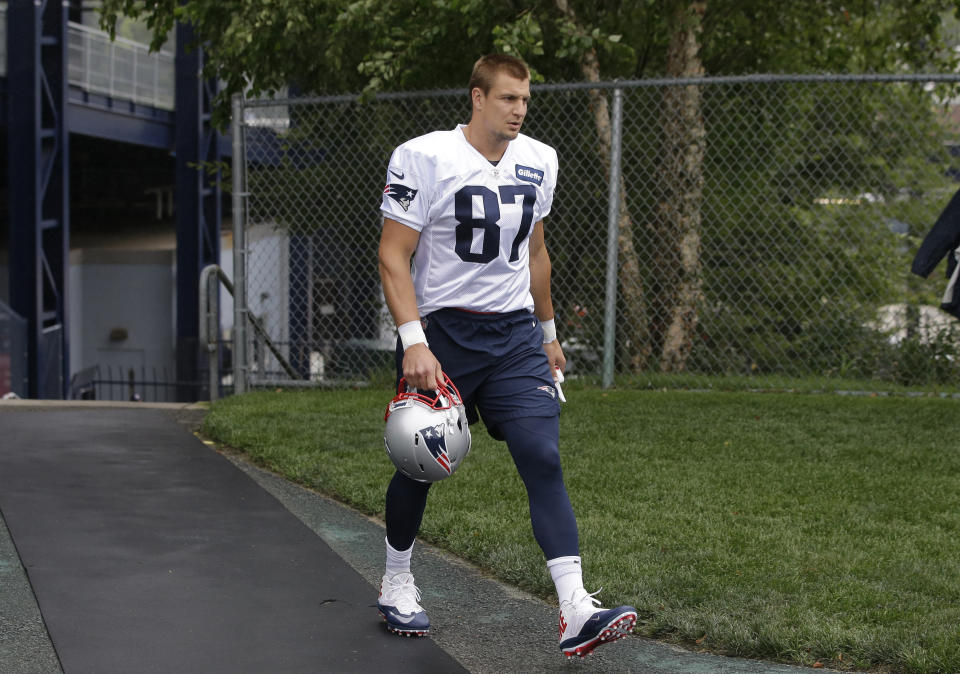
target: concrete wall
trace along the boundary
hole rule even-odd
[[[132,250],[83,249],[71,252],[70,279],[71,288],[69,309],[71,369],[73,373],[99,364],[102,378],[107,376],[107,368],[112,368],[114,377],[124,375],[130,368],[134,369],[138,380],[144,370],[151,381],[155,367],[158,377],[166,369],[166,380],[175,378],[175,304],[174,251],[164,250],[140,251]]]
[[[260,319],[267,333],[285,357],[289,358],[290,323],[289,314],[290,293],[289,282],[290,269],[289,252],[290,242],[285,232],[268,223],[251,226],[246,232],[248,253],[247,260],[247,304],[251,313]],[[265,348],[259,351],[259,362],[254,365],[256,371],[280,372],[282,368],[278,362]]]
[[[69,355],[71,375],[96,366],[100,367],[99,378],[125,379],[132,368],[137,380],[174,382],[176,378],[176,255],[174,239],[159,241],[133,235],[122,240],[91,242],[71,251],[68,284]],[[276,329],[286,314],[285,285],[255,288],[259,308],[269,317],[271,327]],[[221,285],[220,310],[222,337],[228,340],[233,322],[233,299]],[[9,273],[6,251],[0,251],[0,300],[9,303]],[[221,266],[229,278],[233,278],[232,243],[228,234],[221,239]],[[273,255],[285,253],[284,240],[269,238],[254,245],[267,247]],[[176,393],[172,388],[147,391],[146,399],[163,399]],[[119,386],[112,397],[123,396]]]

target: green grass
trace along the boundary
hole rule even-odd
[[[870,380],[828,376],[811,375],[803,377],[774,374],[730,375],[717,376],[686,373],[663,373],[652,371],[639,374],[618,374],[614,379],[615,387],[625,389],[670,390],[768,392],[812,393],[835,392],[878,392],[886,394],[959,396],[960,388],[957,384],[928,383],[920,385],[909,385],[877,379]],[[599,387],[602,379],[599,375],[583,374],[572,377],[580,386]]]
[[[960,401],[932,397],[670,392],[615,390],[608,392],[572,386],[561,419],[561,447],[567,484],[579,522],[586,583],[608,603],[633,603],[640,612],[639,632],[720,653],[842,668],[924,672],[960,672]],[[378,389],[355,391],[263,392],[225,399],[212,408],[203,429],[211,438],[247,453],[254,461],[374,515],[383,515],[383,491],[393,469],[382,447],[382,415],[391,391]],[[420,536],[482,566],[504,580],[551,599],[553,588],[531,533],[525,494],[505,447],[474,427],[474,448],[457,475],[433,488]]]

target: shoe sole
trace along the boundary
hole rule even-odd
[[[386,624],[386,629],[391,633],[407,637],[424,637],[429,635],[429,628],[423,629],[414,629],[397,627],[391,624],[384,613],[378,610],[380,615]]]
[[[606,643],[610,643],[626,636],[632,632],[637,619],[637,614],[633,612],[628,612],[618,616],[604,627],[596,636],[581,644],[567,647],[562,649],[563,654],[569,659],[575,656],[585,657],[591,654],[595,648]]]

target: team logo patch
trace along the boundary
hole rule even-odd
[[[521,180],[534,183],[539,186],[542,185],[544,174],[542,170],[537,169],[517,164],[516,167],[516,177]]]
[[[556,388],[552,386],[548,386],[544,385],[546,386],[542,386],[536,387],[540,390],[548,394],[553,398],[556,398]]]
[[[418,191],[404,185],[395,183],[385,185],[384,193],[398,202],[405,212],[408,210]]]
[[[429,451],[439,465],[449,474],[452,472],[450,461],[447,451],[445,441],[445,433],[444,424],[433,426],[420,429],[419,434],[424,440]]]

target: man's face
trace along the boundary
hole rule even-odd
[[[530,99],[530,79],[518,79],[500,71],[496,76],[489,92],[485,95],[478,89],[474,90],[475,112],[483,126],[495,139],[502,141],[508,141],[516,139],[527,111],[527,106]]]

